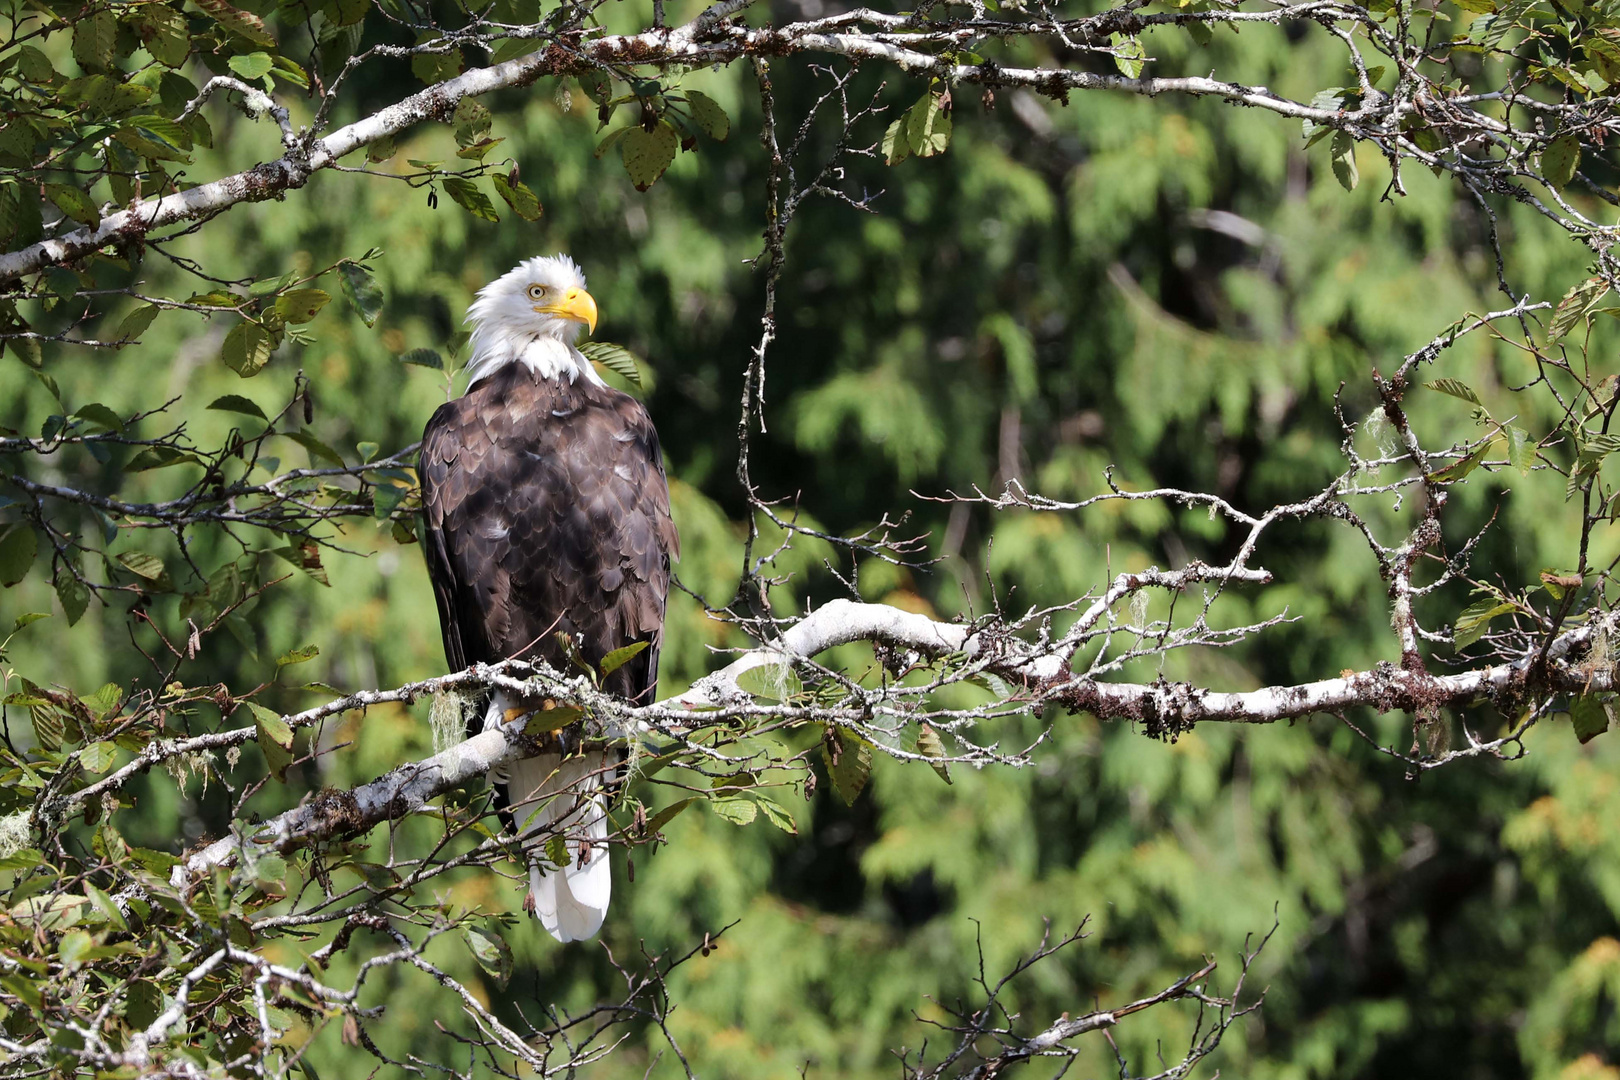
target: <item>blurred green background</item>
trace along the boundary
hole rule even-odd
[[[1089,915],[1091,938],[1026,975],[1013,995],[1029,1026],[1154,992],[1214,955],[1229,982],[1245,938],[1281,924],[1250,985],[1270,987],[1263,1012],[1233,1030],[1207,1071],[1243,1077],[1620,1077],[1620,842],[1608,834],[1620,801],[1613,739],[1578,747],[1565,722],[1542,724],[1521,763],[1461,762],[1415,782],[1331,717],[1252,730],[1207,725],[1170,746],[1089,717],[1054,714],[983,733],[1010,746],[1053,726],[1031,769],[936,775],[881,760],[865,796],[846,809],[827,786],[791,807],[799,836],[694,810],[674,821],[657,855],[639,851],[633,884],[616,855],[615,902],[602,938],[617,956],[683,946],[737,919],[716,951],[677,972],[672,1033],[705,1077],[894,1076],[893,1050],[937,1036],[915,1019],[971,993],[979,934],[990,973]],[[1485,216],[1445,181],[1408,169],[1406,197],[1386,197],[1388,165],[1362,147],[1360,188],[1347,194],[1292,120],[1188,98],[1076,95],[1064,106],[1020,92],[958,90],[951,150],[931,160],[851,162],[847,190],[878,193],[874,215],[812,200],[792,226],[753,474],[767,497],[790,497],[821,526],[846,533],[907,509],[939,561],[921,572],[871,562],[854,568],[863,597],[944,615],[1044,604],[1072,599],[1118,570],[1229,557],[1238,537],[1202,510],[1112,503],[1081,514],[995,513],[916,499],[1019,477],[1032,492],[1072,499],[1103,491],[1105,466],[1133,488],[1162,484],[1214,492],[1251,512],[1316,492],[1344,467],[1335,395],[1354,424],[1373,404],[1371,380],[1468,311],[1510,306],[1497,287]],[[225,278],[320,266],[375,246],[388,305],[375,331],[334,303],[254,381],[242,382],[217,357],[227,321],[167,314],[128,352],[46,349],[68,408],[99,400],[125,413],[181,396],[173,411],[208,446],[232,423],[205,403],[238,392],[279,410],[301,368],[313,382],[316,432],[350,458],[359,442],[406,446],[450,388],[443,374],[398,362],[413,347],[445,348],[475,290],[526,256],[567,250],[583,264],[603,315],[598,337],[627,345],[651,364],[647,401],[668,455],[684,585],[717,604],[729,601],[740,570],[743,502],[733,476],[740,375],[758,331],[764,162],[753,78],[743,69],[685,75],[732,114],[732,138],[684,155],[648,194],[634,191],[615,153],[595,158],[595,109],[579,90],[548,81],[486,99],[508,151],[546,207],[542,221],[486,223],[397,180],[323,173],[283,201],[241,206],[172,247]],[[258,600],[240,638],[216,636],[198,662],[210,677],[243,688],[271,675],[278,653],[312,642],[322,655],[303,670],[342,688],[389,686],[445,669],[421,554],[361,522],[326,559],[329,588],[299,575]],[[1132,669],[1232,690],[1321,678],[1395,657],[1384,586],[1364,543],[1350,528],[1317,522],[1279,527],[1257,553],[1274,583],[1228,590],[1216,611],[1225,626],[1286,611],[1297,619],[1247,645]],[[1511,587],[1572,561],[1576,521],[1558,478],[1478,474],[1447,510],[1447,539],[1457,543],[1501,510],[1476,562]],[[1209,72],[1305,100],[1337,77],[1343,48],[1320,29],[1247,28],[1201,48],[1165,31],[1144,38],[1159,75]],[[560,946],[528,924],[511,934],[521,970],[503,993],[450,941],[432,955],[514,1016],[553,1002],[577,1010],[614,987],[600,943]],[[121,613],[97,606],[73,629],[57,618],[20,636],[12,660],[31,679],[88,689],[145,675]],[[346,743],[300,782],[348,787],[431,751],[424,704],[352,717],[327,738]],[[1434,374],[1461,378],[1539,437],[1551,426],[1549,402],[1510,391],[1534,371],[1521,350],[1481,333],[1446,353]],[[1553,300],[1584,273],[1581,249],[1522,206],[1497,206],[1510,281]],[[418,973],[392,970],[367,997],[389,1008],[371,1034],[392,1054],[462,1055],[434,1026],[454,1010]],[[682,593],[672,595],[661,691],[679,691],[739,639]],[[183,801],[157,782],[122,819],[133,840],[220,829],[224,796],[193,779]],[[1192,1011],[1172,1005],[1125,1020],[1114,1035],[1137,1073],[1179,1059]],[[217,145],[188,171],[212,177],[279,154],[273,127],[210,105]],[[779,563],[781,610],[841,594],[820,547],[801,545]],[[57,406],[24,366],[0,365],[0,423],[32,432]],[[1471,434],[1466,405],[1420,391],[1411,414],[1430,447]],[[790,59],[772,65],[784,126],[794,127],[827,78]],[[57,478],[99,489],[159,493],[166,476],[117,477],[87,456],[60,455]],[[371,1059],[324,1030],[308,1058],[326,1078],[369,1075]],[[657,1032],[641,1032],[593,1074],[641,1077],[663,1047]],[[423,124],[382,172],[453,155],[449,129]],[[407,66],[369,67],[358,102],[381,104],[416,86]],[[903,109],[925,89],[873,67],[854,86]],[[515,911],[515,885],[468,874],[455,898]],[[37,577],[0,596],[0,622],[52,603]],[[1412,513],[1381,497],[1357,505],[1392,543]],[[196,283],[151,257],[139,271],[151,290],[184,297]],[[1460,588],[1427,598],[1419,614],[1440,626],[1468,601]],[[1117,1075],[1110,1049],[1095,1035],[1078,1075]],[[1406,718],[1351,718],[1403,746]],[[232,553],[202,536],[191,553],[207,571]],[[270,813],[299,794],[272,786],[254,805]],[[830,149],[830,127],[811,140],[810,162]],[[886,116],[857,132],[861,145],[879,139]],[[284,709],[320,700],[288,690]],[[651,1075],[678,1074],[666,1052]]]

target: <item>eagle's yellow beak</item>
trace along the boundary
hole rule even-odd
[[[556,303],[533,307],[534,312],[557,315],[563,318],[584,323],[593,334],[598,317],[598,310],[594,298],[581,287],[570,287]]]

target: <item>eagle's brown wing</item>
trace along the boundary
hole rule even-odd
[[[630,396],[582,379],[573,385],[535,377],[522,365],[510,365],[435,413],[424,434],[420,460],[425,522],[424,549],[436,594],[448,663],[456,670],[473,662],[539,655],[565,672],[569,662],[556,634],[567,634],[593,664],[613,650],[640,640],[651,646],[608,678],[606,688],[643,704],[653,699],[672,556],[679,554],[658,438],[644,407]]]

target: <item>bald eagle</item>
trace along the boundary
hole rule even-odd
[[[471,353],[466,393],[435,411],[424,432],[419,459],[425,522],[423,545],[438,606],[446,659],[453,670],[509,658],[540,658],[567,672],[571,650],[595,664],[611,651],[641,641],[650,646],[605,678],[604,688],[640,705],[654,698],[672,556],[679,552],[657,432],[641,402],[606,385],[574,344],[582,325],[594,331],[598,309],[575,262],[560,255],[527,260],[483,289],[469,309]],[[516,825],[531,819],[526,835],[565,834],[566,860],[554,866],[541,842],[526,845],[530,890],[525,904],[560,942],[592,937],[603,923],[610,896],[606,791],[621,755],[547,753],[514,763],[494,779]],[[482,715],[485,730],[534,705],[496,692]]]

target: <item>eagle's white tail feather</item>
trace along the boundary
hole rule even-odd
[[[606,756],[598,751],[564,758],[547,754],[509,764],[504,770],[512,815],[525,834],[543,837],[538,844],[525,844],[529,856],[530,902],[545,929],[562,943],[594,937],[604,921],[611,893],[606,796],[601,792]],[[561,830],[569,857],[566,867],[553,869],[545,855],[545,839]],[[495,694],[486,717],[486,727],[501,722],[509,705],[503,693]]]

